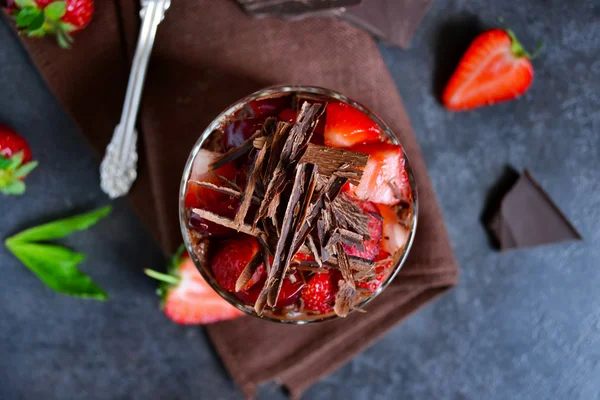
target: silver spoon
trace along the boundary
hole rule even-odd
[[[138,157],[136,148],[137,134],[135,127],[144,81],[158,26],[163,19],[166,11],[170,6],[171,0],[141,0],[141,8],[140,15],[142,19],[142,24],[131,70],[124,104],[120,122],[115,129],[111,141],[107,147],[106,153],[100,167],[101,189],[112,198],[116,198],[127,194],[137,176],[137,161]]]

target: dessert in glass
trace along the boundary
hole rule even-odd
[[[417,193],[411,167],[402,147],[387,125],[365,107],[335,91],[309,86],[279,86],[258,91],[238,101],[223,112],[206,128],[193,148],[184,170],[180,191],[180,223],[185,245],[201,274],[222,297],[244,312],[271,321],[300,324],[342,317],[362,307],[379,294],[393,279],[405,261],[414,237],[417,218]]]

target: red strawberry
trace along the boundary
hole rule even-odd
[[[279,97],[270,98],[255,100],[250,102],[249,105],[253,112],[255,118],[261,118],[278,115],[281,111],[288,107],[290,103],[290,96],[281,96]]]
[[[38,165],[38,161],[31,161],[32,157],[30,148],[26,140],[8,127],[0,125],[0,192],[6,195],[19,195],[25,192],[26,186],[23,181],[26,176]]]
[[[240,146],[258,130],[260,130],[265,120],[261,118],[246,118],[248,119],[238,120],[233,122],[226,126],[224,130],[224,143],[227,150],[231,148]]]
[[[405,167],[405,161],[401,146],[385,143],[380,143],[363,146],[357,146],[351,150],[366,153],[370,155],[359,185],[352,189],[357,198],[383,204],[392,205],[396,204],[403,200],[408,202],[411,198],[411,194],[408,176]]]
[[[203,187],[193,182],[189,182],[185,200],[185,208],[201,208],[215,213],[224,217],[233,218],[239,205],[239,199],[206,187]],[[220,154],[201,149],[198,153],[195,159],[190,176],[190,180],[210,183],[221,186],[226,186],[221,177],[233,182],[245,183],[245,179],[237,169],[234,164],[230,163],[223,166],[215,171],[210,171],[210,165]],[[201,218],[194,214],[190,218],[190,223],[194,228],[207,233],[211,235],[222,236],[233,233],[232,230]]]
[[[377,255],[379,253],[382,239],[382,220],[378,216],[378,211],[376,206],[370,202],[357,202],[361,209],[369,214],[368,227],[370,235],[370,239],[363,242],[364,250],[361,251],[358,247],[343,244],[343,248],[348,255],[354,256],[370,260],[373,260]]]
[[[223,288],[230,291],[235,291],[236,287],[236,282],[244,269],[247,265],[259,251],[259,244],[255,238],[248,236],[241,236],[237,238],[227,240],[221,243],[211,259],[211,267],[216,279]],[[264,272],[264,265],[261,263],[242,291],[246,291],[260,281]]]
[[[533,81],[534,71],[530,60],[533,56],[528,53],[518,41],[513,32],[509,30],[493,29],[478,35],[462,58],[457,68],[446,87],[442,97],[443,104],[450,110],[455,111],[467,110],[504,101],[513,99],[527,91]]]
[[[335,102],[328,105],[326,111],[326,120],[324,132],[325,146],[348,148],[356,145],[377,142],[381,142],[382,134],[380,128],[369,117],[359,110],[352,106],[341,102]]]
[[[284,279],[275,307],[278,308],[285,307],[294,304],[300,295],[300,291],[305,286],[297,273],[293,275],[294,282],[289,278]],[[250,304],[255,304],[264,285],[265,279],[262,279],[261,281],[247,292],[240,292],[236,293],[236,296]]]
[[[278,118],[282,121],[291,123],[295,123],[296,121],[297,116],[298,112],[295,110],[290,108],[286,108],[288,109],[284,109],[279,115]]]
[[[357,282],[356,286],[366,289],[372,292],[376,291],[380,287],[384,280],[387,275],[387,271],[392,265],[392,260],[390,259],[381,265],[377,266],[375,271],[377,274],[373,280],[365,282]],[[389,258],[389,254],[382,250],[377,256],[374,261],[380,261]]]
[[[146,268],[145,273],[149,276],[164,282],[159,289],[159,293],[163,298],[162,307],[166,315],[176,323],[185,325],[206,324],[236,318],[244,313],[232,306],[210,287],[198,271],[188,254],[183,252],[183,247],[174,258],[168,274],[160,273]]]
[[[307,310],[319,313],[327,313],[333,309],[332,303],[333,303],[337,289],[337,284],[334,274],[323,273],[319,273],[314,275],[302,290],[301,295],[304,302],[304,306]]]
[[[383,232],[382,249],[390,254],[394,254],[405,246],[408,240],[409,232],[407,228],[400,224],[397,213],[392,207],[380,204],[378,204],[377,207],[383,219]]]
[[[9,10],[14,17],[18,28],[31,37],[41,37],[47,34],[52,34],[56,35],[58,43],[62,48],[68,48],[73,42],[71,35],[85,28],[91,21],[94,11],[94,0],[9,0],[8,5]]]

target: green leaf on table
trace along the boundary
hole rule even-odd
[[[59,220],[38,226],[25,230],[6,240],[14,243],[19,242],[27,242],[49,240],[61,238],[66,236],[73,232],[87,229],[111,212],[111,206],[106,206],[91,212]]]
[[[12,243],[7,246],[19,260],[50,288],[56,291],[73,296],[81,297],[99,300],[106,300],[108,297],[105,292],[86,275],[77,268],[77,265],[84,261],[85,255],[77,253],[63,247],[54,245],[31,243]]]
[[[51,21],[57,21],[65,15],[66,11],[66,1],[56,1],[51,3],[44,9],[44,13],[47,19]]]
[[[62,219],[25,230],[5,240],[6,247],[29,269],[50,288],[58,292],[70,295],[99,300],[107,300],[107,295],[100,287],[93,282],[91,278],[79,270],[76,266],[86,259],[84,254],[76,253],[59,245],[36,243],[32,242],[56,239],[64,237],[73,232],[89,228],[111,212],[111,206],[106,206],[94,211],[72,217]],[[29,163],[20,168],[26,167]]]

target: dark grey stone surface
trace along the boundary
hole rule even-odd
[[[363,354],[307,391],[306,399],[600,399],[600,141],[600,6],[597,1],[437,1],[425,18],[409,51],[381,47],[407,108],[425,156],[462,271],[461,283],[453,292],[408,319]],[[221,366],[200,328],[185,328],[169,323],[158,310],[152,283],[140,273],[144,267],[160,268],[162,256],[124,201],[116,201],[113,214],[91,230],[74,235],[63,243],[90,255],[83,267],[113,298],[107,303],[78,300],[50,292],[0,245],[0,399],[182,399],[197,398],[236,399],[242,397]],[[45,86],[5,23],[0,21],[0,121],[12,125],[29,139],[42,166],[28,179],[29,189],[25,198],[0,198],[2,238],[30,225],[108,202],[98,188],[96,159]],[[530,49],[541,38],[546,47],[535,63],[536,77],[532,89],[519,100],[457,115],[444,111],[434,96],[461,52],[478,31],[494,25],[496,17],[503,16]],[[583,235],[586,240],[500,254],[490,248],[479,220],[487,192],[509,163],[518,169],[529,168]],[[261,388],[260,398],[285,398],[274,383]]]

